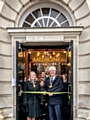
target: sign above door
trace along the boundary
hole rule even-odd
[[[26,42],[44,42],[42,41],[47,42],[47,41],[50,42],[59,42],[57,41],[61,42],[59,41],[64,42],[64,36],[58,35],[56,36],[26,36]]]

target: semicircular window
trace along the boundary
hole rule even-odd
[[[53,8],[40,8],[36,10],[31,12],[25,19],[23,25],[21,26],[26,27],[66,27],[70,26],[69,23],[69,22],[63,13]]]

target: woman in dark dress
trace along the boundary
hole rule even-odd
[[[28,113],[27,120],[35,120],[36,117],[40,116],[41,112],[40,106],[40,102],[39,95],[37,94],[24,94],[24,104],[27,104],[28,108]],[[39,91],[40,89],[40,85],[38,81],[36,80],[36,76],[35,72],[32,71],[30,74],[30,80],[26,81],[24,87],[24,91]]]

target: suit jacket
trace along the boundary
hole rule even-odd
[[[26,81],[24,84],[24,91],[40,91],[40,86],[39,82],[36,81],[36,87],[34,89],[33,84],[31,81]],[[24,96],[24,103],[28,103],[28,102],[32,104],[33,104],[33,102],[39,101],[39,95],[35,94],[26,94],[26,93],[22,96]]]
[[[45,84],[44,89],[48,92],[63,92],[64,88],[63,84],[63,80],[62,77],[58,76],[56,76],[52,84],[52,88],[49,88],[50,83],[50,79],[48,76],[45,80]],[[63,103],[63,96],[60,94],[56,94],[58,95],[53,95],[51,96],[47,95],[47,100],[48,104],[52,105],[61,104]]]

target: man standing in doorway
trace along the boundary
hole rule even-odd
[[[40,75],[40,79],[44,81],[46,77],[46,75],[45,71],[41,71]]]
[[[42,114],[41,119],[49,120],[49,116],[48,111],[46,100],[46,96],[42,94],[41,97],[41,104],[43,111],[43,116]],[[40,76],[40,81],[41,87],[41,91],[44,91],[44,87],[45,83],[46,75],[45,71],[41,71]]]
[[[48,108],[49,112],[49,116],[50,120],[54,120],[55,116],[54,118],[54,110],[55,112],[55,113],[57,120],[62,120],[62,110],[63,96],[60,94],[56,94],[50,93],[47,97]],[[56,75],[56,68],[54,66],[50,66],[49,70],[50,74],[50,77],[47,77],[45,80],[45,90],[48,92],[62,92],[63,90],[63,82],[62,77]]]

